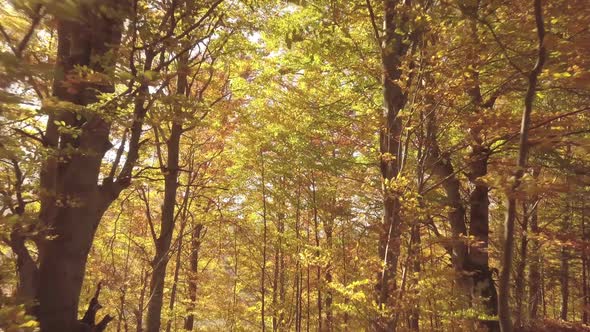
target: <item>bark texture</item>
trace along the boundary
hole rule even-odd
[[[408,3],[397,0],[386,0],[383,7],[384,23],[384,33],[381,49],[383,72],[382,82],[383,86],[384,105],[380,135],[380,166],[383,183],[383,221],[380,228],[379,245],[379,255],[382,260],[383,267],[376,286],[377,300],[380,309],[386,309],[391,310],[394,306],[394,293],[401,242],[401,225],[399,200],[392,188],[399,171],[399,164],[402,158],[400,150],[400,139],[402,128],[401,119],[397,116],[406,103],[407,97],[396,81],[401,78],[402,73],[400,68],[403,56],[408,53],[409,48],[403,39],[408,37],[399,33],[399,29],[404,29],[404,24],[408,19],[402,9]],[[375,323],[375,328],[379,331],[391,331],[395,329],[393,315]]]
[[[39,304],[35,311],[43,331],[57,331],[61,332],[76,331],[79,297],[84,276],[87,257],[98,225],[103,214],[122,189],[129,184],[129,174],[120,174],[116,181],[111,178],[99,183],[99,175],[103,156],[112,146],[109,140],[110,122],[97,113],[76,114],[71,110],[66,109],[49,115],[45,135],[45,144],[55,152],[44,162],[41,172],[41,205],[40,218],[49,235],[39,243],[39,281],[36,295]],[[72,21],[57,17],[58,31],[58,52],[53,94],[57,99],[83,107],[98,102],[97,93],[114,91],[108,75],[112,70],[117,49],[120,44],[123,19],[128,9],[128,3],[109,0],[99,3],[83,3],[78,5],[80,20]],[[100,82],[86,80],[84,74],[76,72],[76,67],[86,67],[105,76]],[[59,131],[59,122],[80,130],[78,135]],[[135,162],[132,157],[126,161],[128,171]],[[114,111],[106,109],[107,114]]]

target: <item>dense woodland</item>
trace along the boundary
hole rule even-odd
[[[129,331],[590,331],[590,8],[586,0],[2,0],[0,8],[0,331],[82,332]]]

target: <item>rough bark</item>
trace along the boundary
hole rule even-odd
[[[497,315],[497,294],[489,264],[488,245],[489,247],[489,186],[478,179],[487,174],[487,170],[489,154],[489,149],[481,145],[477,144],[472,146],[473,152],[470,157],[470,165],[469,180],[475,186],[469,197],[469,209],[470,213],[469,232],[469,236],[473,238],[473,242],[468,246],[468,261],[466,262],[465,269],[470,275],[472,298],[482,302],[487,314],[492,315]]]
[[[468,281],[471,291],[472,304],[476,302],[480,303],[486,314],[493,316],[497,314],[497,294],[489,264],[488,246],[489,242],[489,186],[480,179],[488,173],[488,160],[491,152],[482,134],[482,127],[476,124],[469,129],[470,150],[468,165],[468,179],[473,189],[468,197],[469,215],[469,227],[468,234],[472,239],[468,246],[468,258],[464,263],[465,272],[469,275]],[[466,91],[470,98],[474,113],[478,114],[492,108],[496,100],[493,93],[490,99],[484,101],[482,94],[478,61],[473,51],[468,59],[471,65],[470,71],[469,85]],[[480,13],[481,0],[462,3],[460,8],[470,30],[470,38],[474,46],[481,45],[477,25]],[[500,329],[491,322],[487,322],[488,328],[494,331]]]
[[[475,188],[469,197],[468,202],[464,203],[461,194],[461,183],[457,176],[449,154],[441,152],[437,139],[437,133],[436,114],[435,110],[429,110],[427,117],[427,150],[426,160],[433,174],[443,180],[441,184],[446,195],[446,204],[449,208],[448,216],[451,229],[451,241],[450,245],[451,261],[456,274],[456,285],[468,303],[481,302],[489,315],[497,314],[496,305],[496,292],[489,266],[489,261],[487,253],[488,241],[488,226],[489,222],[488,211],[489,202],[487,185],[477,182],[477,178],[487,174],[487,150],[475,147],[471,156],[469,165],[470,173],[469,181],[473,183]],[[468,243],[467,238],[468,233],[466,222],[467,214],[465,204],[470,206],[470,222],[469,235],[474,236],[474,243]],[[494,321],[484,321],[483,324],[493,331],[499,329]]]
[[[428,163],[432,172],[443,180],[442,185],[446,195],[446,204],[449,209],[448,217],[451,228],[451,261],[454,268],[457,273],[457,278],[460,288],[465,288],[467,284],[465,269],[468,251],[466,242],[467,230],[465,222],[466,213],[461,194],[461,184],[456,175],[449,155],[441,153],[437,140],[436,113],[431,109],[428,116],[427,129],[428,150],[427,157]]]
[[[409,47],[404,42],[405,36],[396,30],[403,29],[408,17],[399,10],[402,5],[407,7],[408,3],[397,0],[386,0],[383,7],[384,23],[384,31],[381,56],[383,71],[382,82],[383,86],[384,106],[382,119],[383,123],[380,132],[380,166],[383,185],[383,221],[381,225],[379,239],[379,255],[384,263],[376,285],[377,302],[380,309],[391,309],[394,305],[394,296],[395,284],[400,247],[401,227],[399,200],[391,189],[391,185],[395,180],[399,172],[400,152],[400,139],[402,127],[401,121],[398,115],[405,104],[407,99],[400,86],[395,82],[401,78],[401,65],[402,57],[407,54]],[[395,329],[393,317],[389,316],[382,321],[377,321],[374,328],[379,331],[390,331]],[[373,10],[369,7],[371,14]]]
[[[469,203],[471,207],[471,221],[470,234],[480,240],[474,245],[467,245],[466,211],[461,195],[461,185],[457,177],[449,156],[440,152],[436,138],[435,115],[433,111],[428,122],[429,141],[428,158],[432,172],[443,179],[442,186],[446,195],[446,204],[450,207],[448,216],[451,227],[451,261],[456,273],[456,282],[459,289],[465,296],[465,301],[482,301],[491,315],[496,314],[495,307],[496,294],[489,265],[487,254],[488,219],[487,210],[487,187],[482,185],[474,191],[469,198]],[[483,167],[478,174],[486,174],[487,162],[478,163],[478,167]],[[492,321],[484,322],[492,331],[495,327]]]
[[[62,155],[61,160],[51,156],[43,163],[41,173],[41,205],[40,218],[44,227],[49,230],[49,237],[39,243],[39,282],[37,290],[38,305],[36,314],[43,331],[53,331],[68,332],[76,329],[79,298],[88,255],[96,229],[103,214],[122,189],[128,184],[128,179],[102,184],[98,183],[102,158],[111,145],[109,138],[111,123],[97,114],[89,114],[76,118],[75,114],[67,109],[49,116],[45,137],[47,146],[56,150],[56,155]],[[113,64],[106,61],[95,61],[111,53],[115,53],[120,43],[123,17],[128,3],[110,0],[97,4],[79,4],[80,20],[74,22],[58,17],[58,52],[53,94],[60,100],[67,101],[80,106],[87,106],[97,101],[97,93],[113,91],[112,83],[107,80],[91,84],[86,82],[76,83],[68,82],[67,75],[76,75],[73,71],[76,66],[85,66],[97,72],[107,74]],[[59,132],[56,124],[58,120],[81,130],[77,136]],[[67,82],[75,86],[66,89]],[[129,160],[128,164],[133,164],[134,160]]]

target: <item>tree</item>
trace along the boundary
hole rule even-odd
[[[585,329],[589,302],[588,222],[589,146],[588,7],[585,1],[404,1],[390,0],[220,1],[139,0],[127,2],[13,0],[0,5],[0,299],[0,330],[53,331],[108,330],[121,331],[226,331],[499,330],[498,307],[503,325],[529,331]],[[543,40],[535,33],[541,8]]]
[[[508,202],[505,225],[502,266],[502,271],[500,276],[499,295],[499,311],[500,327],[503,332],[511,332],[513,329],[511,318],[509,305],[510,277],[513,258],[514,242],[514,227],[516,216],[516,199],[513,194],[519,187],[527,162],[528,144],[528,137],[531,124],[531,116],[534,98],[536,93],[538,78],[543,68],[546,57],[546,51],[544,43],[545,31],[543,16],[542,5],[540,0],[535,0],[534,5],[534,12],[538,42],[538,51],[536,63],[528,76],[528,86],[524,103],[525,107],[523,114],[520,133],[519,150],[517,165],[517,169],[515,174]]]

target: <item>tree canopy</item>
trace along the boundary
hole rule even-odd
[[[0,331],[83,332],[118,331],[590,331],[590,23],[590,8],[585,0],[117,0],[2,0],[0,8]]]

